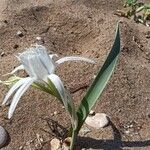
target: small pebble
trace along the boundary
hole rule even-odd
[[[98,129],[106,127],[109,123],[109,119],[107,115],[103,113],[97,113],[93,116],[88,116],[85,121],[86,124],[94,128]]]
[[[95,113],[92,109],[89,114],[90,116],[94,116],[95,114]]]
[[[0,56],[1,55],[2,58],[5,54],[5,52],[1,52]]]
[[[96,77],[96,75],[94,75],[93,78],[94,80]]]
[[[64,105],[63,107],[62,105],[62,109],[65,109]]]
[[[6,131],[1,125],[0,127],[0,148],[1,148],[5,145],[8,138],[8,136]]]
[[[146,35],[146,38],[149,39],[150,37],[150,35]]]
[[[59,113],[56,111],[54,111],[54,115],[57,115]]]
[[[23,146],[21,146],[20,145],[19,150],[23,150]]]
[[[53,28],[53,31],[56,31],[57,29],[58,28]]]
[[[37,40],[39,41],[43,39],[40,37],[36,37],[36,41]]]
[[[71,142],[71,137],[67,137],[64,141],[62,145],[63,150],[68,150],[70,146]]]
[[[37,44],[44,44],[45,42],[43,41],[45,40],[41,38],[43,37],[36,37],[36,40]]]
[[[18,31],[16,35],[19,37],[23,37],[24,36],[22,32],[20,31]]]
[[[133,124],[132,124],[128,126],[130,127],[128,128],[133,128]]]
[[[125,133],[128,134],[131,132],[128,130],[126,130]]]
[[[51,150],[61,150],[61,143],[59,139],[55,138],[51,140],[50,143]]]

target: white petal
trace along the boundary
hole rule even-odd
[[[94,63],[92,64],[96,63],[92,60],[88,58],[82,57],[80,57],[76,56],[78,57],[74,56],[69,56],[71,57],[64,57],[56,61],[55,63],[59,64],[63,63],[67,61],[82,61],[90,63]]]
[[[47,54],[47,50],[44,46],[40,45],[36,45],[35,52],[36,50],[36,52],[39,56],[39,57],[41,60],[43,64],[46,68],[48,70],[49,74],[54,73],[55,69],[55,64],[53,60],[50,58],[54,56],[49,57],[48,52]]]
[[[45,47],[41,45],[35,45],[35,47],[30,47],[32,48],[26,49],[28,50],[24,52],[19,55],[19,58],[28,74],[32,77],[34,77],[32,76],[36,77],[40,79],[43,79],[45,76],[46,75],[53,73],[54,73],[55,69],[55,65],[54,61],[49,57],[53,57],[54,56],[49,56],[47,52]]]
[[[12,94],[22,85],[27,81],[28,81],[29,78],[24,78],[20,80],[14,84],[8,92],[4,99],[3,103],[1,104],[4,105]]]
[[[22,65],[21,65],[17,67],[9,74],[13,74],[20,70],[24,70],[24,66]]]
[[[58,55],[56,54],[51,54],[48,56],[52,59],[54,57],[58,57]]]
[[[33,78],[28,78],[28,80],[26,80],[26,81],[18,90],[13,98],[12,102],[9,109],[8,116],[9,120],[11,118],[16,107],[21,97],[26,91],[29,87],[35,80],[34,78],[32,79]]]
[[[67,105],[66,98],[65,92],[66,92],[62,82],[60,78],[56,75],[54,74],[49,75],[48,77],[55,86],[58,92],[59,93],[65,107],[66,109]]]
[[[60,95],[66,110],[70,113],[72,122],[72,124],[76,129],[77,125],[78,119],[76,115],[75,108],[75,107],[72,100],[71,96],[66,89],[65,89],[61,80],[57,75],[53,74],[49,75],[48,77],[55,86]]]
[[[29,60],[32,55],[34,55],[33,51],[29,52],[31,51],[26,51],[22,53],[18,56],[18,57],[21,62],[23,65],[25,69],[25,70],[31,77],[34,76],[34,73],[31,69],[32,65],[30,68]]]
[[[40,79],[44,80],[45,78],[49,73],[46,67],[45,66],[38,57],[37,55],[33,55],[32,57],[31,55],[28,61],[29,61],[29,66],[31,71],[35,78],[36,76],[39,80]]]

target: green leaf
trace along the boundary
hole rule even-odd
[[[150,3],[146,3],[148,4],[144,4],[145,9],[150,9]]]
[[[32,84],[32,87],[36,88],[40,90],[50,94],[53,95],[53,93],[50,89],[46,87],[44,83],[40,83],[36,82]]]
[[[46,83],[48,87],[53,93],[52,95],[53,95],[59,99],[57,100],[59,100],[63,103],[61,99],[61,97],[57,89],[53,83],[50,79],[48,79],[48,83]]]
[[[129,6],[135,5],[137,2],[137,0],[125,0],[125,3]]]
[[[78,127],[77,131],[78,133],[83,124],[86,118],[90,111],[97,101],[109,80],[112,74],[117,62],[119,56],[120,50],[120,39],[119,26],[117,23],[116,35],[114,43],[112,48],[107,58],[99,72],[91,86],[87,92],[85,96],[82,100],[80,106],[79,106],[77,111],[78,121]]]

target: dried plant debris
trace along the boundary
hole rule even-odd
[[[150,3],[146,3],[138,2],[138,0],[125,0],[124,3],[124,8],[120,10],[118,10],[115,12],[115,16],[116,15],[123,17],[129,18],[133,17],[134,21],[138,23],[141,23],[147,26],[150,26]]]

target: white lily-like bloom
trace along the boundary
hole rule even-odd
[[[28,73],[29,77],[24,78],[20,78],[11,88],[6,95],[2,104],[6,104],[11,95],[14,94],[14,96],[11,103],[8,114],[8,118],[11,118],[18,103],[21,97],[31,85],[35,84],[41,88],[48,88],[51,94],[52,94],[61,100],[65,107],[70,113],[71,117],[73,117],[73,120],[77,120],[74,111],[74,106],[70,96],[64,87],[64,86],[60,78],[55,74],[55,70],[58,65],[66,61],[74,61],[79,60],[91,63],[95,62],[87,58],[81,57],[74,57],[74,56],[62,58],[54,62],[53,57],[53,56],[57,56],[56,54],[52,55],[48,55],[45,47],[41,45],[34,45],[36,46],[30,48],[26,51],[22,53],[17,56],[20,61],[21,61],[22,65],[14,69],[11,73],[12,74],[16,73],[19,70],[24,69]],[[71,108],[72,110],[69,109]]]
[[[26,52],[22,53],[23,54],[28,52],[27,51],[30,51],[29,53],[32,51],[36,51],[41,57],[41,60],[43,60],[43,62],[47,64],[47,61],[50,60],[51,64],[50,62],[51,66],[47,67],[50,68],[48,67],[52,68],[48,70],[52,73],[56,72],[55,71],[55,68],[61,64],[67,61],[82,61],[90,63],[95,64],[95,61],[92,60],[88,58],[76,56],[70,56],[61,58],[54,62],[53,59],[54,56],[57,57],[59,56],[56,54],[52,54],[48,56],[47,53],[47,51],[45,47],[41,45],[37,45],[36,43],[35,47],[32,47],[28,49],[27,50]],[[24,64],[21,65],[17,67],[10,73],[7,74],[14,74],[18,71],[20,70],[24,70],[25,68]],[[45,54],[45,59],[44,57]],[[27,54],[25,54],[27,55],[29,55]]]

